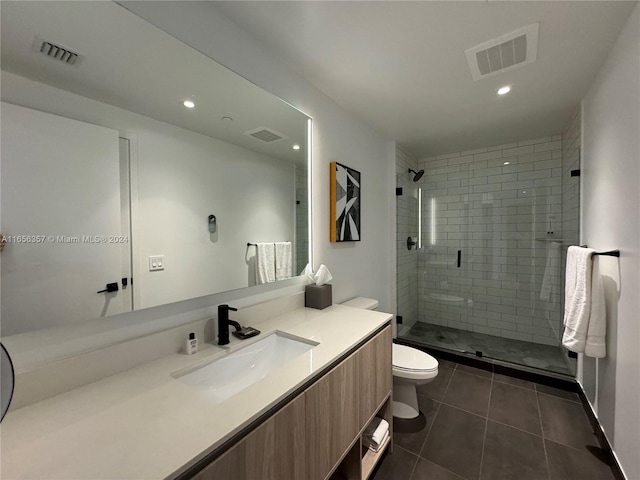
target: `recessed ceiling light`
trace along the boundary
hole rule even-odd
[[[183,106],[184,106],[187,108],[191,109],[195,107],[195,103],[191,100],[187,99],[182,102]]]
[[[300,150],[301,147],[299,146],[301,145],[295,144],[292,146],[293,150]]]
[[[511,90],[511,87],[509,86],[503,86],[497,90],[497,94],[500,95],[504,95],[508,94]]]

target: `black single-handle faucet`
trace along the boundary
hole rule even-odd
[[[242,329],[241,325],[237,322],[229,319],[229,311],[237,311],[237,308],[230,307],[228,304],[223,304],[218,306],[218,345],[225,345],[229,344],[229,325],[232,325],[236,331],[240,331]]]

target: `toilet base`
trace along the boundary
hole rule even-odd
[[[394,376],[393,391],[393,416],[398,418],[411,419],[418,417],[420,413],[417,399],[416,384],[412,382],[405,382],[397,380]]]

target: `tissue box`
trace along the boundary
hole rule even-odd
[[[329,283],[321,286],[313,285],[307,285],[305,288],[305,306],[308,307],[318,309],[324,309],[332,305],[332,287]]]

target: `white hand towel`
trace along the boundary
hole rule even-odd
[[[378,452],[382,446],[389,436],[389,434],[388,430],[387,430],[384,435],[379,444],[371,440],[367,443],[367,447],[371,450],[375,452]]]
[[[279,280],[291,278],[293,274],[292,249],[291,242],[277,242],[275,245],[275,279]]]
[[[556,278],[559,274],[560,258],[560,250],[561,244],[557,242],[549,242],[547,249],[547,260],[543,279],[541,287],[540,299],[547,302],[551,301]]]
[[[606,330],[606,309],[604,291],[600,270],[600,260],[598,256],[593,257],[591,300],[591,309],[587,333],[586,344],[584,354],[590,357],[601,358],[606,357],[606,346],[605,342]]]
[[[372,436],[372,440],[380,446],[386,433],[388,434],[389,425],[387,421],[383,419],[381,419],[379,424],[375,430]]]
[[[258,285],[273,282],[276,280],[275,256],[275,247],[274,243],[258,243],[256,247],[256,282]]]
[[[565,309],[564,322],[565,328],[562,341],[563,345],[568,349],[575,352],[584,352],[585,348],[591,310],[591,295],[592,259],[593,249],[570,246],[567,253],[565,292]]]

